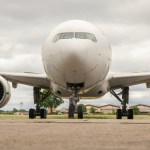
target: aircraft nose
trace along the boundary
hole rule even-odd
[[[60,51],[63,63],[70,68],[80,68],[81,65],[82,67],[85,62],[86,57],[87,53],[87,49],[85,45],[83,43],[77,42],[67,42],[69,43],[65,43],[60,49]]]
[[[62,59],[62,69],[65,70],[64,75],[66,82],[71,83],[80,83],[84,82],[85,74],[85,62],[87,54],[87,52],[86,43],[85,45],[82,43],[74,41],[75,42],[70,41],[72,42],[65,43],[60,49],[60,51]]]

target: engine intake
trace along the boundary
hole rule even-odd
[[[0,77],[0,108],[4,107],[8,102],[10,99],[11,95],[10,86],[6,79],[4,79],[1,75]]]
[[[1,101],[4,95],[4,89],[2,83],[0,81],[0,101]]]

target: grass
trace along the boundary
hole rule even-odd
[[[0,120],[5,119],[13,119],[11,120],[18,119],[28,119],[28,115],[21,115],[5,114],[0,114]],[[84,119],[114,119],[117,117],[114,115],[94,115],[90,114],[92,115],[88,114],[90,115],[84,115]],[[47,118],[50,119],[68,119],[68,115],[67,114],[65,115],[48,115]],[[139,120],[145,120],[143,119],[147,120],[149,119],[150,121],[150,115],[136,115],[135,114],[134,119]],[[75,119],[77,119],[77,115],[75,115]],[[125,119],[126,119],[126,117],[122,117]],[[39,118],[38,116],[37,118]]]
[[[20,115],[6,114],[0,114],[0,119],[27,119],[29,117],[26,115]]]

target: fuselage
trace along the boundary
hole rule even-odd
[[[108,41],[102,32],[93,25],[85,21],[77,20],[72,20],[63,23],[59,25],[50,33],[43,46],[42,54],[42,58],[45,71],[49,79],[55,84],[64,89],[68,89],[68,84],[73,84],[71,85],[78,84],[83,84],[85,91],[93,87],[99,83],[103,83],[108,73],[111,61],[111,50],[110,45]]]

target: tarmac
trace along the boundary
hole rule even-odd
[[[7,120],[0,120],[0,149],[3,150],[48,150],[107,150],[150,150],[150,120],[118,120],[92,119],[88,120],[88,119],[79,120],[75,119],[67,120],[69,119],[49,119],[43,120],[39,119],[31,120],[26,119],[14,120],[9,119]]]

